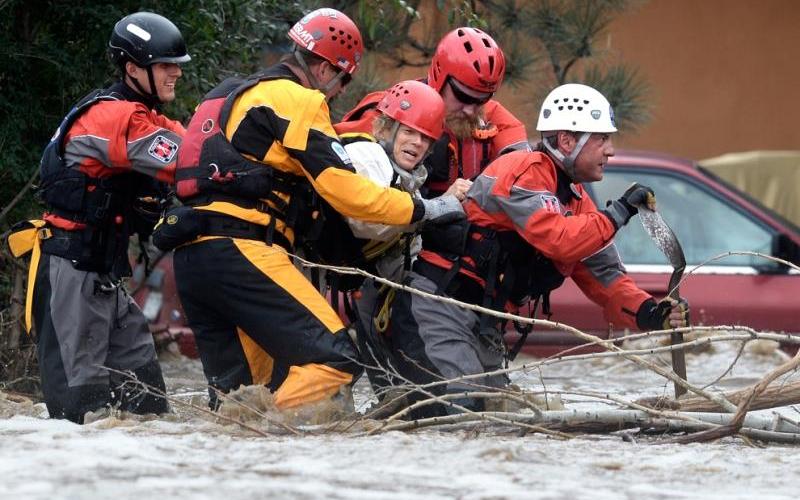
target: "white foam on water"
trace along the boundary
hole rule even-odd
[[[417,431],[389,433],[367,437],[341,433],[295,437],[286,435],[255,436],[234,426],[210,422],[192,411],[182,410],[176,415],[158,419],[114,415],[85,426],[44,418],[39,404],[35,411],[0,419],[0,499],[111,498],[115,500],[225,498],[229,500],[257,498],[412,499],[496,499],[509,498],[562,499],[585,498],[598,499],[641,498],[672,499],[787,499],[796,497],[797,448],[774,444],[763,448],[747,446],[742,440],[728,438],[712,443],[684,445],[653,445],[655,438],[637,438],[637,443],[625,442],[617,435],[583,436],[565,442],[534,433],[520,437],[514,433]],[[541,375],[548,388],[607,392],[629,398],[669,394],[673,387],[658,377],[620,359],[607,359],[557,364],[543,368]],[[708,383],[725,371],[736,355],[735,346],[716,346],[713,350],[686,356],[690,382]],[[203,392],[202,371],[196,361],[170,362],[165,368],[170,393],[189,401]],[[726,390],[750,384],[783,361],[775,352],[751,352],[746,350],[732,372]],[[540,373],[514,374],[514,381],[526,388],[540,390]],[[369,391],[359,381],[355,396],[362,404]],[[567,400],[567,405],[596,407],[601,403]],[[786,409],[789,415],[800,416],[793,409]]]

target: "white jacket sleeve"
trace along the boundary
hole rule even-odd
[[[390,187],[393,175],[393,169],[389,159],[382,147],[378,143],[363,141],[346,144],[345,148],[352,161],[357,173],[371,180],[381,186]],[[399,233],[411,231],[413,227],[407,225],[393,226],[377,223],[369,223],[350,218],[346,219],[355,237],[372,240],[385,241],[390,240]]]

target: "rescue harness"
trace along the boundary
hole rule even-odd
[[[518,306],[533,300],[534,304],[530,314],[534,318],[541,302],[543,315],[551,316],[549,293],[562,284],[565,278],[560,274],[551,261],[536,250],[515,231],[498,231],[463,221],[423,233],[423,252],[414,264],[413,270],[437,284],[436,295],[445,294],[463,302],[477,305],[502,312],[508,303]],[[508,361],[514,360],[532,329],[531,325],[523,325],[517,322],[512,323],[520,336],[511,350],[506,350],[502,335],[506,324],[487,314],[480,314],[479,335],[491,348],[504,354]]]

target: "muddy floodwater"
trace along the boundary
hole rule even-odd
[[[236,426],[211,421],[194,410],[179,408],[171,415],[154,420],[111,415],[84,426],[48,419],[43,405],[12,401],[0,395],[0,499],[108,499],[121,500],[221,498],[228,500],[274,498],[390,499],[493,499],[516,498],[547,499],[752,499],[796,499],[800,472],[800,446],[749,444],[730,437],[714,443],[683,445],[657,445],[658,438],[636,436],[626,440],[622,434],[580,436],[566,441],[535,434],[479,430],[394,432],[369,437],[345,432],[298,436],[283,435],[257,436]],[[514,382],[525,388],[558,390],[604,392],[628,398],[670,394],[672,385],[622,359],[596,359],[555,364],[539,370],[513,374]],[[785,360],[785,355],[769,347],[746,350],[728,375],[714,387],[726,391],[751,384]],[[182,401],[204,404],[204,382],[199,362],[183,358],[163,360],[170,394]],[[738,353],[734,345],[719,345],[686,357],[690,382],[707,385],[724,373]],[[567,408],[601,408],[607,405],[574,397],[564,397]],[[356,388],[356,406],[366,405],[370,390],[360,381]],[[789,418],[800,421],[800,411],[794,408],[779,410]],[[779,380],[797,381],[797,373]]]

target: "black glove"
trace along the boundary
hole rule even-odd
[[[650,187],[635,183],[630,186],[618,200],[614,201],[608,201],[604,213],[610,219],[617,229],[625,225],[632,217],[638,213],[638,207],[645,206],[654,212],[656,205],[656,200],[654,191]]]
[[[651,298],[642,303],[637,313],[636,318],[637,325],[641,331],[664,330],[675,328],[686,327],[690,325],[689,308],[688,302],[684,297],[677,300],[667,297],[657,303]],[[682,317],[681,323],[674,325],[671,324],[670,315],[673,311],[681,313]]]

